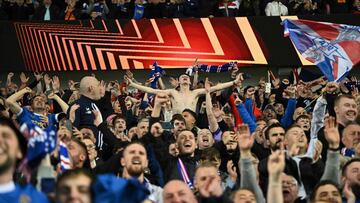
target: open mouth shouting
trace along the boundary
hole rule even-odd
[[[185,141],[183,145],[184,147],[184,148],[188,149],[192,147],[192,143],[190,141],[186,141],[186,143]]]
[[[289,188],[284,187],[282,191],[284,197],[288,195],[290,195],[291,192]]]
[[[207,136],[203,136],[202,140],[204,144],[205,143],[209,143],[210,141],[209,137]]]
[[[350,120],[355,120],[357,115],[356,111],[352,110],[348,110],[350,111],[347,111],[345,115],[346,115],[346,117]]]
[[[140,157],[134,157],[131,162],[132,165],[137,165],[141,166],[142,164]]]

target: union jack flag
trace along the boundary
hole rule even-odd
[[[308,60],[317,65],[322,72],[329,81],[334,81],[338,82],[342,80],[353,67],[360,62],[360,27],[358,26],[320,22],[316,22],[307,20],[286,20],[283,22],[284,28],[284,35],[289,36],[297,50]]]

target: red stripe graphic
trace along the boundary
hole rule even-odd
[[[24,60],[28,69],[44,71],[57,71],[92,70],[111,70],[135,68],[150,68],[154,60],[159,62],[163,68],[170,68],[188,66],[196,58],[203,63],[218,65],[232,61],[236,61],[241,64],[268,64],[247,18],[221,18],[211,19],[203,18],[201,19],[162,19],[119,21],[79,21],[74,24],[55,24],[24,22],[18,22],[14,23]]]

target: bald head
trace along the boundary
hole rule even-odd
[[[86,76],[81,79],[80,84],[79,92],[80,94],[89,98],[93,100],[99,100],[101,97],[101,93],[100,82],[94,77],[90,76]]]
[[[179,202],[186,203],[197,203],[195,196],[190,189],[183,181],[177,180],[171,180],[173,181],[169,181],[165,186],[163,192],[163,202],[166,203],[181,203]]]

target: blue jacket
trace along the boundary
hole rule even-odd
[[[250,134],[251,133],[255,132],[256,128],[256,124],[243,104],[239,104],[237,107],[237,109],[244,123],[248,124],[250,130]]]
[[[282,126],[283,126],[285,130],[293,124],[293,115],[295,111],[297,102],[296,99],[292,98],[288,100],[288,102],[287,107],[283,116],[280,122]]]
[[[247,98],[244,103],[245,106],[249,114],[253,120],[255,122],[256,122],[256,118],[253,111],[253,100],[251,98]]]

